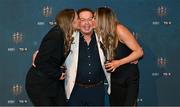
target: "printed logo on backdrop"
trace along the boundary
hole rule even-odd
[[[22,42],[23,40],[23,36],[22,32],[15,32],[14,34],[13,32],[12,38],[13,42],[17,44]]]
[[[168,72],[167,69],[166,70],[168,63],[168,61],[166,57],[161,57],[163,56],[157,58],[157,63],[158,67],[162,70],[160,70],[161,74],[161,76],[165,77],[169,77],[173,75],[172,74],[169,70]]]
[[[50,21],[46,23],[42,21],[38,21],[37,24],[38,26],[42,26],[46,24],[53,26],[57,24],[56,23],[55,21]]]
[[[53,26],[57,24],[56,21],[51,21],[50,20],[49,25]]]
[[[23,42],[23,37],[24,37],[22,32],[14,32],[11,37],[12,38],[12,42],[16,44],[19,44]],[[7,50],[10,52],[21,51],[19,52],[24,52],[28,51],[28,48],[24,47],[14,48],[14,45],[13,47],[9,47]]]
[[[161,25],[159,24],[167,25],[171,25],[172,23],[172,21],[168,20],[167,21],[168,9],[166,6],[160,5],[160,7],[159,5],[155,11],[156,11],[155,17],[156,15],[158,19],[158,20],[152,22],[152,25]],[[159,18],[160,18],[160,19],[159,20]]]
[[[44,6],[43,9],[43,15],[46,17],[48,17],[52,15],[52,7],[46,6]]]
[[[167,71],[167,67],[168,61],[166,57],[161,57],[163,56],[157,58],[157,67],[159,68],[159,72],[154,72],[153,71],[152,76],[157,76],[155,77],[159,76],[164,77],[168,77],[172,76],[172,73],[169,71]]]
[[[14,84],[10,87],[10,91],[14,97],[12,97],[8,100],[7,101],[8,104],[14,104],[18,101],[16,101],[18,97],[22,92],[22,86],[18,84]],[[15,96],[15,100],[14,98]]]
[[[28,103],[28,100],[26,99],[21,99],[20,95],[22,94],[23,90],[23,88],[21,84],[15,83],[17,84],[13,84],[10,90],[11,90],[12,94],[14,97],[13,97],[7,101],[9,105],[10,104],[24,104]],[[15,99],[11,99],[14,98],[15,97]]]
[[[163,57],[158,57],[157,60],[157,64],[159,68],[165,68],[166,67],[168,62],[167,58]]]
[[[52,7],[48,6],[44,6],[43,9],[43,15],[46,17],[48,17],[52,16]],[[56,25],[56,22],[54,21],[49,21],[48,24],[52,26]],[[54,19],[55,19],[55,18],[54,17]]]
[[[12,89],[11,89],[14,96],[19,96],[22,92],[22,85],[18,84],[14,84],[12,87]]]
[[[52,16],[52,14],[53,8],[49,6],[44,6],[42,10],[42,12],[43,16],[48,18]],[[38,21],[37,24],[38,26],[42,26],[46,24],[50,25],[51,26],[57,25],[56,24],[56,22],[54,21],[45,22],[43,21]],[[53,19],[55,19],[54,17]]]
[[[163,17],[167,15],[167,7],[161,5],[161,6],[158,7],[156,11],[157,11],[157,14],[159,17]]]

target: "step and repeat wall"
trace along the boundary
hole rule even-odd
[[[145,56],[139,61],[140,73],[140,90],[138,100],[138,105],[143,106],[160,105],[158,106],[180,105],[180,56],[180,13],[179,15],[180,7],[180,0],[0,0],[0,106],[9,106],[14,105],[21,106],[32,105],[25,91],[25,80],[26,74],[31,65],[32,53],[37,50],[43,37],[55,23],[54,22],[54,18],[59,11],[65,8],[71,8],[78,9],[84,7],[90,8],[94,10],[99,7],[105,6],[112,8],[117,15],[119,21],[129,29],[143,48]],[[108,98],[106,98],[106,103],[108,103]]]

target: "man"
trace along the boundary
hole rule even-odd
[[[74,40],[71,46],[71,52],[68,56],[65,62],[66,67],[67,67],[65,83],[65,87],[67,99],[69,99],[68,103],[69,105],[84,106],[100,106],[104,105],[104,99],[105,93],[104,84],[105,76],[110,86],[110,74],[106,72],[104,65],[105,60],[104,55],[99,43],[100,39],[99,40],[97,36],[93,30],[94,26],[93,11],[89,9],[85,8],[83,8],[78,11],[78,15],[80,22],[79,24],[80,32],[76,32],[73,34]],[[109,94],[110,93],[110,89],[108,89]]]

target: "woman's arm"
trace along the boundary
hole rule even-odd
[[[36,67],[35,63],[35,59],[39,51],[37,50],[33,53],[32,58],[32,66]]]
[[[142,49],[134,37],[129,31],[127,28],[122,25],[118,24],[120,25],[117,25],[117,32],[119,41],[124,43],[128,48],[132,50],[132,53],[128,56],[124,58],[116,60],[114,60],[109,63],[105,64],[106,67],[110,69],[106,69],[113,72],[116,68],[120,66],[134,61],[139,59],[139,58],[143,56],[143,54],[144,54]]]

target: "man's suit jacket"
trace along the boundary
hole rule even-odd
[[[71,45],[71,49],[70,53],[67,57],[65,63],[66,68],[67,68],[66,72],[65,87],[66,95],[67,99],[69,99],[72,92],[73,88],[75,84],[76,77],[77,71],[78,62],[79,48],[79,39],[80,33],[78,32],[74,32],[72,36],[74,37],[74,40],[72,44]],[[99,39],[95,33],[96,36],[97,44],[100,58],[102,67],[106,76],[106,78],[108,82],[109,87],[108,88],[108,92],[110,95],[110,73],[107,72],[104,65],[105,59],[105,57],[101,48],[100,47],[100,42],[101,38]]]

